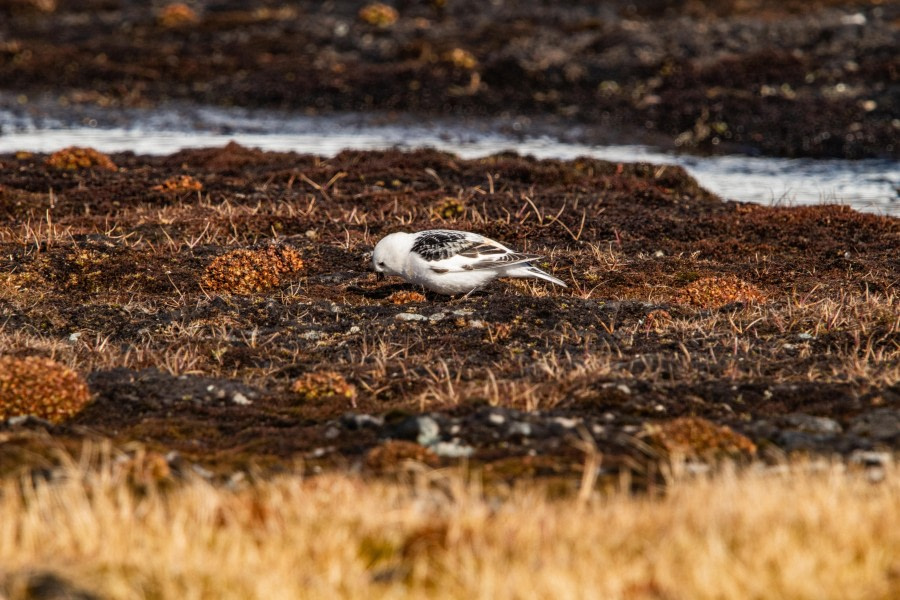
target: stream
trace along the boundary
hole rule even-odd
[[[92,147],[103,152],[132,151],[137,154],[168,154],[184,148],[220,146],[230,141],[266,150],[295,152],[331,156],[345,149],[368,149],[433,147],[468,159],[510,150],[540,158],[572,159],[581,155],[616,162],[644,162],[681,165],[706,188],[723,198],[764,204],[795,205],[830,203],[846,204],[861,211],[900,217],[900,162],[892,160],[791,159],[736,155],[704,156],[671,153],[641,145],[594,145],[547,134],[530,135],[528,126],[512,121],[499,127],[484,121],[454,120],[420,121],[393,117],[355,114],[316,116],[268,111],[195,106],[157,109],[76,109],[43,106],[13,109],[0,107],[0,154],[19,151],[50,152],[72,145]]]

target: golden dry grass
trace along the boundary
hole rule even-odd
[[[71,464],[67,476],[50,485],[5,481],[0,492],[0,595],[21,599],[29,576],[52,573],[76,587],[110,598],[463,598],[816,598],[896,598],[900,593],[900,468],[890,465],[876,483],[869,474],[835,465],[725,471],[713,477],[672,476],[665,495],[635,497],[625,493],[551,500],[535,486],[523,486],[501,497],[489,497],[457,476],[421,471],[413,483],[368,482],[347,475],[328,475],[306,480],[290,475],[245,486],[214,486],[199,479],[161,491],[134,486],[135,461],[105,461],[99,469]]]

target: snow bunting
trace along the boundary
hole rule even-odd
[[[532,265],[532,261],[540,259],[541,255],[519,253],[493,240],[475,233],[450,230],[429,230],[416,233],[399,232],[388,235],[378,242],[372,256],[374,269],[380,278],[386,275],[396,275],[411,283],[418,284],[437,293],[450,295],[471,292],[486,285],[497,277],[528,278],[539,278],[567,288],[565,283]]]

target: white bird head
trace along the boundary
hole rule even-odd
[[[398,232],[386,236],[378,242],[373,251],[372,260],[374,271],[381,276],[386,275],[401,275],[404,264],[412,245],[412,233]]]

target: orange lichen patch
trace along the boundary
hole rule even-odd
[[[649,312],[645,317],[643,323],[644,330],[648,332],[652,331],[659,332],[663,331],[672,323],[673,319],[668,311],[662,309],[658,309]]]
[[[161,184],[153,187],[153,191],[159,191],[167,193],[174,193],[188,191],[201,191],[203,187],[201,183],[189,175],[182,175],[175,177],[171,177],[167,179]]]
[[[758,288],[733,276],[709,277],[699,279],[679,290],[674,299],[677,303],[688,304],[704,308],[714,308],[736,302],[749,303],[765,302],[766,296]]]
[[[18,160],[26,160],[32,158],[34,156],[32,152],[20,150],[15,153],[15,158]]]
[[[292,391],[300,396],[304,401],[311,402],[326,399],[345,399],[350,401],[351,405],[355,406],[355,400],[357,393],[355,386],[351,384],[339,373],[326,371],[326,372],[307,373],[302,377],[294,381],[291,387]]]
[[[33,415],[55,423],[77,414],[92,399],[86,383],[78,373],[50,359],[39,357],[30,357],[22,358],[7,356],[0,358],[0,421],[16,416]]]
[[[108,156],[92,148],[71,146],[53,153],[47,160],[46,165],[54,168],[72,170],[86,168],[95,168],[116,171],[117,167]]]
[[[416,302],[423,302],[427,299],[422,293],[411,291],[398,291],[391,294],[388,298],[389,301],[396,305]]]
[[[406,461],[413,461],[436,467],[439,463],[439,459],[433,451],[414,442],[399,440],[393,440],[371,449],[365,456],[365,466],[375,471],[381,472],[398,470]]]
[[[210,263],[201,279],[201,285],[213,291],[220,291],[239,294],[247,294],[261,292],[280,285],[283,275],[303,269],[304,263],[297,250],[288,246],[275,246],[264,249],[251,250],[247,249],[239,249],[218,257]]]
[[[454,219],[463,216],[466,210],[465,206],[461,201],[456,198],[450,197],[446,197],[439,202],[432,210],[435,215],[444,219]]]
[[[683,417],[661,424],[646,425],[645,430],[652,440],[669,455],[677,455],[688,457],[712,458],[722,456],[755,455],[757,448],[752,441],[727,426],[719,426],[701,417]]]
[[[454,48],[454,49],[442,55],[443,59],[458,68],[470,70],[475,68],[477,66],[478,62],[474,55],[470,52],[461,48]]]
[[[398,12],[391,6],[381,3],[376,2],[367,5],[360,9],[358,15],[361,20],[371,25],[382,27],[388,27],[394,24],[399,18]]]
[[[177,27],[197,23],[199,18],[195,11],[184,3],[173,3],[165,6],[160,9],[157,15],[157,22],[164,27]]]

